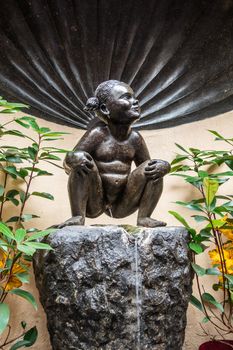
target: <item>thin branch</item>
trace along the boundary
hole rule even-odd
[[[8,173],[5,173],[4,184],[4,188],[3,199],[1,203],[0,210],[0,220],[2,220],[3,211],[3,207],[5,202],[4,197],[5,199],[6,185],[7,185]]]
[[[11,326],[9,324],[8,327],[8,332],[5,340],[3,346],[6,344],[10,334],[11,330]]]

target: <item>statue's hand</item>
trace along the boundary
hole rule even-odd
[[[146,165],[145,170],[144,172],[147,178],[153,180],[157,180],[157,179],[162,177],[167,174],[170,170],[170,165],[167,161],[159,160],[151,160],[150,162],[149,160],[147,167]]]
[[[69,168],[70,170],[74,170],[78,172],[90,173],[92,169],[94,166],[94,162],[92,157],[91,157],[89,153],[82,151],[75,151],[73,152],[68,152],[65,161],[65,165],[66,169]]]

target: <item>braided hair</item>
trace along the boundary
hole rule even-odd
[[[95,96],[88,99],[86,103],[84,110],[90,112],[94,111],[98,112],[102,104],[105,103],[109,96],[113,87],[117,85],[122,84],[122,82],[115,80],[109,80],[104,82],[103,82],[99,85],[95,91]]]

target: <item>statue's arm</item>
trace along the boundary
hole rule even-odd
[[[138,166],[144,162],[150,160],[144,170],[145,175],[150,179],[155,180],[162,177],[167,174],[170,170],[170,164],[166,161],[158,159],[149,160],[151,159],[146,145],[145,142],[140,134],[138,132],[138,137],[136,145],[137,145],[135,157],[135,162],[136,166]]]
[[[92,155],[94,150],[96,146],[96,136],[92,129],[91,130],[86,132],[76,145],[73,150],[67,153],[63,163],[66,173],[68,174],[70,173],[72,169],[77,169],[85,167],[90,168],[94,167],[93,166],[93,160],[91,155]]]
[[[150,160],[150,155],[148,149],[144,140],[141,135],[137,132],[133,132],[135,133],[134,137],[135,151],[135,156],[134,161],[136,166],[138,166],[144,162],[148,160]]]

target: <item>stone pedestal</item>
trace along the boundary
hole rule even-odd
[[[34,263],[37,285],[39,289],[42,303],[47,314],[49,331],[54,350],[92,350],[96,349],[111,350],[154,350],[181,350],[183,342],[186,323],[186,310],[191,293],[192,275],[187,244],[188,240],[188,233],[181,227],[166,227],[150,229],[141,229],[140,233],[130,234],[121,227],[117,226],[101,226],[89,227],[76,226],[60,229],[46,239],[54,247],[54,251],[44,252],[36,255]]]

